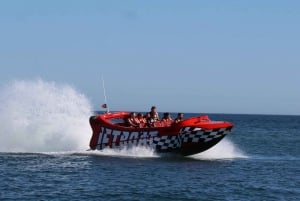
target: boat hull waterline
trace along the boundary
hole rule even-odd
[[[153,148],[158,153],[163,153],[168,152],[180,154],[186,156],[196,154],[208,150],[219,142],[232,130],[233,124],[223,121],[212,121],[206,116],[199,116],[185,119],[179,123],[167,125],[162,123],[157,123],[155,127],[145,127],[137,128],[124,126],[123,120],[129,116],[129,112],[116,112],[112,113],[108,113],[90,117],[90,123],[93,133],[90,142],[90,148],[93,150],[102,150],[106,148],[120,149],[121,148],[128,148],[136,146],[141,146]],[[122,123],[115,123],[115,121],[120,122]]]

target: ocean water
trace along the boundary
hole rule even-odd
[[[215,147],[203,153],[188,157],[184,157],[169,155],[158,155],[152,150],[139,147],[128,150],[121,150],[87,151],[91,132],[88,123],[88,118],[92,110],[88,100],[81,94],[71,87],[54,83],[39,80],[35,81],[16,81],[1,89],[0,124],[0,200],[159,200],[300,200],[300,116],[252,115],[222,114],[208,114],[211,119],[229,121],[235,124],[233,131]],[[185,117],[199,115],[186,113]]]

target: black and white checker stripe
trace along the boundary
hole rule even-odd
[[[178,136],[164,136],[160,137],[155,137],[153,140],[153,144],[155,144],[157,149],[164,150],[172,148],[173,149],[178,148],[180,147],[180,143],[178,139]]]
[[[229,133],[230,130],[228,128],[224,128],[208,130],[202,130],[201,128],[197,128],[187,127],[188,128],[183,128],[181,132],[181,141],[184,143],[191,142],[196,143],[203,142],[207,142],[212,140],[223,136]]]
[[[202,130],[202,128],[192,127],[186,127],[181,130],[181,131],[179,135],[175,136],[168,136],[154,137],[153,142],[153,143],[157,149],[161,150],[174,149],[179,148],[181,147],[181,143],[204,143],[220,137],[224,136],[230,132],[230,128],[224,128],[208,130]]]

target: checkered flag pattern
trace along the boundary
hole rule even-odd
[[[180,144],[178,140],[178,136],[163,136],[161,137],[155,137],[153,140],[153,144],[155,144],[157,149],[164,150],[168,149],[173,148],[173,149],[181,147],[180,146]]]
[[[224,128],[208,130],[203,130],[200,128],[186,127],[181,130],[181,141],[184,143],[191,142],[196,143],[203,142],[207,142],[212,140],[223,136],[229,133],[230,130],[228,128]]]
[[[181,147],[181,143],[204,143],[210,141],[214,139],[219,138],[224,136],[230,132],[230,128],[223,128],[207,130],[202,130],[202,128],[192,127],[186,127],[181,130],[179,136],[166,136],[156,137],[153,139],[153,143],[156,147],[157,149],[161,150],[174,149],[179,148]]]

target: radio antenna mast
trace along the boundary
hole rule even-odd
[[[103,89],[104,97],[104,104],[102,104],[102,108],[105,108],[106,109],[106,113],[109,113],[109,108],[107,102],[106,92],[105,87],[103,76],[101,76]]]

